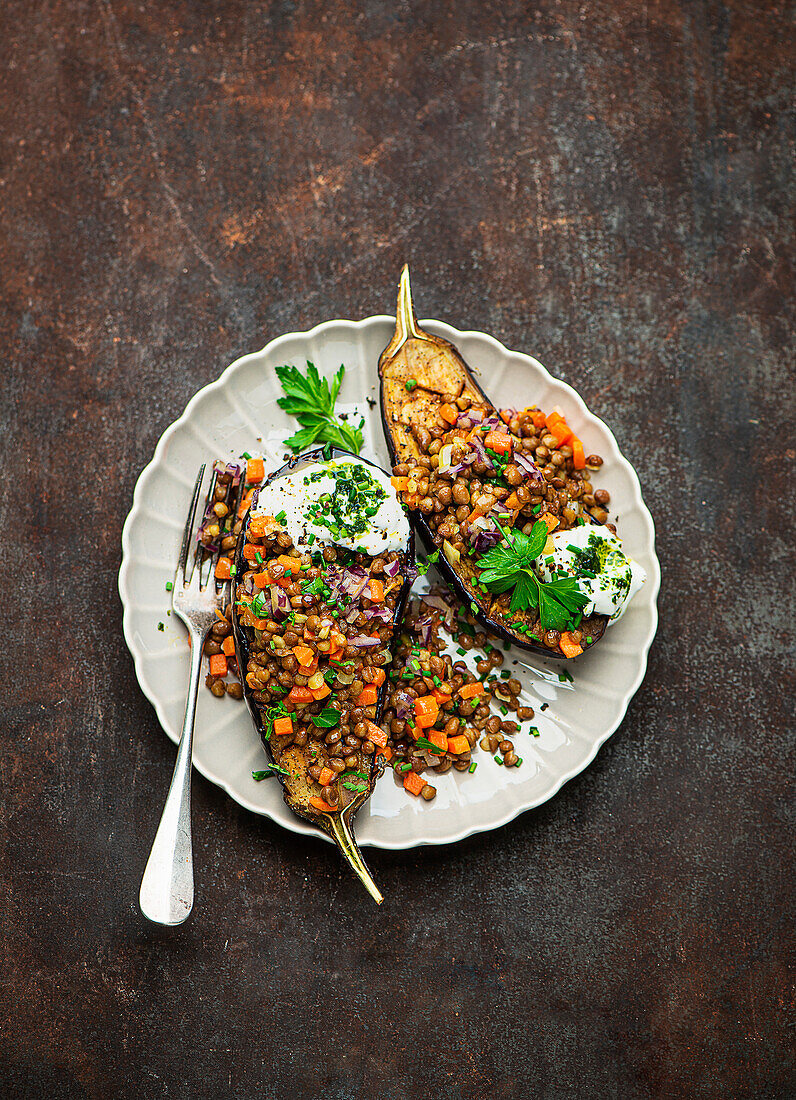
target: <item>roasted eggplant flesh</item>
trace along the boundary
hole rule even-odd
[[[428,550],[439,552],[437,564],[444,578],[460,598],[492,632],[521,647],[551,657],[574,656],[597,643],[609,619],[603,614],[573,615],[570,621],[551,628],[552,615],[540,617],[539,608],[511,607],[513,591],[488,590],[481,580],[483,556],[517,531],[529,535],[541,519],[551,533],[543,549],[549,553],[552,535],[588,523],[602,523],[585,506],[596,503],[591,495],[590,472],[568,446],[553,453],[539,442],[547,430],[544,413],[534,407],[501,413],[491,403],[457,349],[449,341],[419,328],[413,309],[407,268],[401,276],[395,334],[379,359],[383,424],[393,463],[394,481]]]
[[[388,740],[379,725],[385,692],[391,640],[414,576],[412,533],[387,476],[372,464],[340,450],[325,448],[295,458],[262,485],[243,521],[235,562],[234,632],[244,696],[292,811],[340,840],[338,831],[368,799],[385,764],[381,751]]]

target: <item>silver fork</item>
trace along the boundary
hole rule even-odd
[[[211,627],[218,619],[216,613],[229,599],[229,585],[225,584],[218,588],[214,578],[215,555],[208,557],[200,552],[195,527],[196,512],[205,470],[203,463],[197,478],[187,519],[174,583],[172,608],[188,629],[191,647],[191,668],[184,718],[173,775],[160,822],[141,883],[139,901],[142,913],[150,920],[165,925],[178,925],[185,921],[191,912],[194,896],[190,795],[193,735],[204,642]],[[214,472],[206,501],[212,502],[217,479]]]

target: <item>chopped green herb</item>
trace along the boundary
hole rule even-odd
[[[243,459],[249,460],[252,458],[251,454],[248,452],[244,451],[242,455]]]
[[[158,623],[158,630],[162,632],[165,630],[165,626],[163,622],[162,621]]]
[[[171,592],[173,589],[173,582],[168,581],[165,585],[165,588],[167,592]]]
[[[252,771],[252,777],[256,782],[260,782],[271,777],[276,774],[288,775],[292,774],[289,771],[275,764],[271,764],[267,769]]]
[[[495,762],[499,765],[503,765],[504,762],[502,757],[496,755],[494,758]]]
[[[470,774],[474,773],[478,766],[477,762],[473,761],[470,765],[468,769],[468,771]]]
[[[536,726],[529,727],[528,733],[532,736],[537,738],[540,737],[540,732]]]
[[[320,714],[312,717],[313,724],[318,728],[330,729],[340,724],[341,712],[331,707],[327,707],[322,710]]]
[[[283,524],[286,522],[286,513],[284,510],[280,510],[274,517],[278,523]]]
[[[416,379],[410,377],[405,383],[405,388],[407,392],[411,392],[417,387],[417,383]]]
[[[558,674],[559,682],[573,682],[573,677],[568,671],[564,670]]]
[[[436,755],[444,755],[445,751],[432,743],[431,741],[424,737],[419,737],[415,743],[418,748]]]

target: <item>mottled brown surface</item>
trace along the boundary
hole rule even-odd
[[[784,603],[793,572],[793,463],[788,180],[792,161],[787,6],[778,3],[614,2],[293,3],[6,0],[0,11],[2,450],[3,745],[0,754],[0,1095],[6,1098],[374,1098],[777,1098],[792,1095],[789,867],[793,762],[787,672],[793,624]],[[122,637],[116,583],[122,525],[138,473],[191,394],[236,357],[278,334],[329,318],[385,311],[402,261],[410,259],[422,311],[534,352],[608,420],[638,473],[658,526],[663,575],[660,630],[646,679],[617,735],[554,800],[497,833],[444,849],[370,857],[388,901],[379,912],[340,872],[329,850],[257,819],[199,777],[194,785],[198,903],[193,921],[176,933],[150,928],[136,911],[137,886],[175,755],[138,688]]]

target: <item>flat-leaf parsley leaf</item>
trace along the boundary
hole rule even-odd
[[[533,526],[529,536],[520,531],[509,532],[500,526],[505,541],[482,556],[479,562],[481,584],[494,593],[512,591],[510,611],[538,610],[543,630],[564,630],[588,602],[588,597],[581,592],[574,577],[556,577],[547,582],[540,580],[533,568],[533,562],[542,552],[549,533],[546,523],[540,519]]]
[[[358,427],[354,427],[335,416],[334,408],[345,371],[342,365],[330,384],[326,378],[321,378],[314,364],[307,360],[307,372],[305,377],[297,367],[287,365],[276,367],[276,372],[285,394],[277,402],[284,411],[298,420],[303,427],[284,442],[297,454],[316,441],[332,444],[359,455],[363,442],[362,428],[363,419]]]

